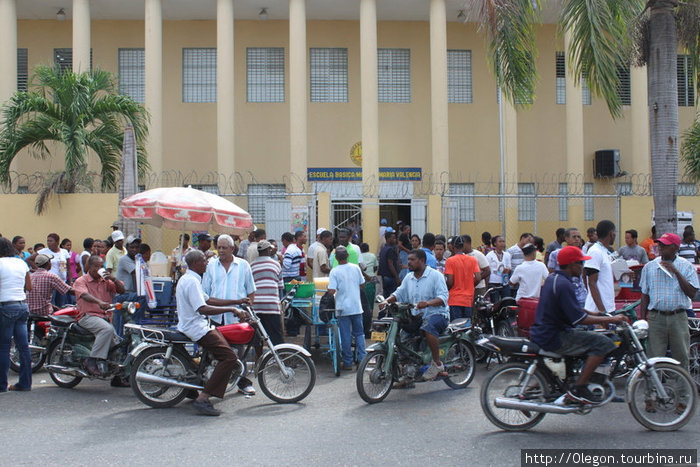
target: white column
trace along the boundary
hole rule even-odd
[[[72,14],[73,18],[72,27],[72,71],[75,73],[90,71],[91,29],[90,9],[89,0],[73,0],[73,10]]]
[[[0,74],[0,105],[7,101],[17,89],[17,24],[16,5],[15,0],[0,0],[0,70],[3,70]]]
[[[306,179],[307,155],[307,68],[306,31],[306,17],[305,0],[289,0],[289,12],[290,20],[289,24],[290,98],[290,164],[291,180],[295,187]]]
[[[378,126],[378,86],[377,63],[377,23],[376,0],[360,0],[360,21],[361,85],[361,124],[362,146],[362,164],[363,184],[367,193],[369,185],[373,185],[378,192],[379,145]],[[362,211],[362,219],[363,229],[366,233],[365,240],[370,246],[370,251],[376,251],[378,243],[379,221],[379,207],[376,199],[365,199]]]
[[[650,170],[650,141],[648,91],[648,85],[647,66],[642,67],[631,67],[631,73],[630,75],[631,87],[632,152],[631,156],[621,156],[621,166],[623,170],[633,174],[649,174]]]
[[[234,124],[235,118],[234,113],[234,9],[233,0],[217,0],[217,153],[218,171],[224,176],[219,178],[223,183],[232,177],[235,169],[234,145],[235,141],[234,132]],[[220,192],[224,193],[228,189],[227,186],[220,186]]]
[[[146,108],[150,114],[150,125],[147,146],[147,155],[153,172],[160,178],[163,168],[163,145],[162,141],[163,133],[163,101],[162,42],[162,0],[145,0],[145,92]]]
[[[449,171],[448,105],[447,91],[447,52],[446,29],[446,15],[445,0],[431,0],[430,5],[430,62],[431,96],[432,148],[432,176],[440,179],[442,173]],[[442,212],[441,199],[437,197],[430,197],[428,209],[428,232],[438,232],[442,230]]]

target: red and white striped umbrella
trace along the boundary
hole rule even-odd
[[[123,217],[159,227],[163,226],[175,230],[208,230],[236,235],[245,235],[253,230],[254,226],[250,214],[235,204],[217,195],[188,187],[168,187],[153,189],[141,192],[124,199],[120,205],[120,211]]]

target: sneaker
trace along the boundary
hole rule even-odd
[[[256,392],[252,384],[247,384],[245,385],[239,386],[238,391],[238,392],[247,396],[252,396],[256,394]]]
[[[444,372],[444,365],[440,362],[439,366],[434,362],[432,362],[428,369],[427,368],[423,374],[424,380],[434,380],[439,374]]]
[[[572,402],[582,404],[596,404],[602,401],[598,397],[591,393],[587,386],[583,385],[579,386],[575,386],[570,390],[566,394],[566,399]]]
[[[209,400],[203,401],[195,400],[192,405],[200,414],[210,416],[219,416],[222,412],[216,409],[215,409]]]

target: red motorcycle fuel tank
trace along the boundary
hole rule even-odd
[[[234,324],[224,325],[217,328],[222,334],[229,344],[238,344],[236,345],[246,344],[251,341],[255,333],[255,331],[253,327],[247,323],[236,323]]]
[[[52,313],[55,316],[64,316],[77,317],[78,315],[78,311],[77,306],[73,305],[74,306],[70,306],[64,307]]]

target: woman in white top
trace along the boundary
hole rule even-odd
[[[503,287],[493,292],[490,297],[493,303],[505,297],[511,296],[511,290],[509,284],[509,277],[511,270],[511,256],[505,249],[505,241],[502,235],[498,235],[492,238],[492,246],[495,248],[486,255],[491,272],[488,288],[499,287]]]
[[[32,289],[28,266],[23,260],[16,257],[17,252],[10,241],[4,237],[0,237],[0,392],[13,391],[29,391],[31,387],[31,358],[28,345],[27,324],[29,310],[26,301],[26,292]],[[13,336],[19,352],[20,362],[20,368],[19,383],[8,386],[8,377],[10,358],[10,347]]]

